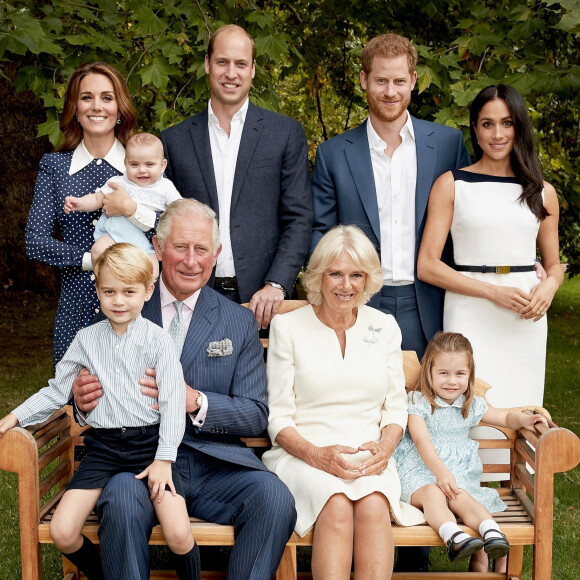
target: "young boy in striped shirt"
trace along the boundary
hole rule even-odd
[[[183,374],[172,340],[160,327],[141,316],[142,307],[154,290],[152,264],[143,250],[127,243],[118,243],[106,249],[94,265],[96,288],[102,311],[107,318],[79,331],[63,358],[57,365],[55,379],[0,421],[0,437],[11,427],[41,423],[70,400],[74,380],[83,367],[99,377],[104,392],[99,405],[87,414],[86,421],[93,428],[86,431],[84,440],[87,453],[62,497],[51,522],[50,533],[57,548],[91,580],[104,578],[98,550],[82,533],[83,524],[95,506],[103,488],[112,476],[121,472],[132,472],[147,485],[168,545],[175,557],[176,570],[180,579],[201,579],[199,551],[192,534],[180,478],[174,464],[185,429],[185,392]],[[155,368],[159,392],[158,400],[142,395],[138,381],[148,368]],[[159,411],[150,407],[157,402]]]

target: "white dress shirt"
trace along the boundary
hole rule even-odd
[[[216,186],[219,204],[219,224],[221,244],[222,248],[216,266],[216,277],[235,277],[235,269],[231,244],[230,229],[230,214],[232,193],[237,160],[243,128],[248,108],[249,98],[232,117],[229,136],[221,126],[218,119],[213,112],[210,99],[208,106],[208,126]]]
[[[402,141],[390,157],[386,154],[387,144],[375,131],[369,118],[367,124],[367,131],[376,191],[380,223],[381,265],[385,285],[400,285],[413,283],[415,276],[415,246],[416,242],[415,215],[415,196],[417,172],[417,158],[413,126],[410,116],[407,112],[407,120],[400,132]]]
[[[163,276],[159,276],[160,299],[163,329],[168,333],[172,321],[176,313],[175,307],[173,303],[176,299],[170,292],[165,285],[163,281]],[[201,290],[199,290],[183,301],[182,314],[184,326],[184,336],[187,336],[188,329],[192,318],[193,312]],[[204,395],[202,406],[198,411],[189,415],[193,425],[202,428],[208,411],[208,399]],[[195,385],[189,385],[199,391]]]

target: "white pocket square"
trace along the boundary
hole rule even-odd
[[[233,353],[233,348],[232,341],[228,338],[218,341],[210,342],[208,346],[207,351],[209,357],[217,357],[228,356]]]

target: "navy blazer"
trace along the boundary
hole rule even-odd
[[[185,382],[190,386],[203,392],[208,397],[208,411],[204,426],[200,429],[193,426],[188,416],[186,423],[186,431],[180,451],[187,446],[230,463],[265,470],[264,464],[239,438],[243,436],[259,436],[266,430],[268,422],[268,397],[262,346],[259,338],[256,321],[251,311],[231,301],[206,286],[201,289],[184,343],[181,358]],[[157,284],[153,295],[143,308],[142,315],[162,327],[159,286]],[[225,356],[209,357],[207,350],[209,344],[227,338],[232,341],[233,353]]]
[[[267,280],[279,283],[291,294],[297,276],[304,262],[310,242],[312,222],[312,196],[305,135],[301,124],[294,119],[259,108],[249,103],[241,139],[234,178],[230,215],[230,233],[237,281],[241,302],[248,302]],[[194,198],[210,206],[219,217],[219,206],[208,129],[208,108],[202,112],[162,132],[161,137],[168,162],[166,172],[183,197]]]
[[[365,122],[357,127],[318,146],[312,184],[314,199],[314,220],[310,254],[323,235],[336,224],[353,224],[359,226],[374,244],[380,257],[380,225],[374,177]],[[415,197],[416,244],[415,249],[415,273],[419,247],[425,224],[428,197],[434,181],[442,174],[452,169],[467,167],[471,162],[461,132],[452,128],[411,117],[414,129],[417,157],[417,175]],[[415,287],[419,313],[425,337],[429,339],[442,327],[443,291],[439,288],[420,281],[415,276]],[[378,308],[380,297],[375,295],[369,304]]]

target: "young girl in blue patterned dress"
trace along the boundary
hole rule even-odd
[[[474,394],[475,377],[473,353],[470,342],[460,333],[438,333],[429,344],[423,359],[419,382],[416,390],[409,393],[408,430],[396,450],[395,457],[401,484],[401,499],[424,511],[425,519],[438,533],[447,546],[450,560],[463,559],[483,548],[489,557],[495,559],[506,555],[509,551],[509,544],[490,514],[508,509],[494,488],[480,487],[482,464],[478,454],[478,443],[469,437],[469,430],[482,420],[488,424],[515,429],[526,428],[534,431],[537,423],[548,424],[542,415],[530,415],[520,412],[489,407],[484,399]],[[479,531],[482,538],[470,536],[459,528],[456,521],[457,514],[467,526]]]

